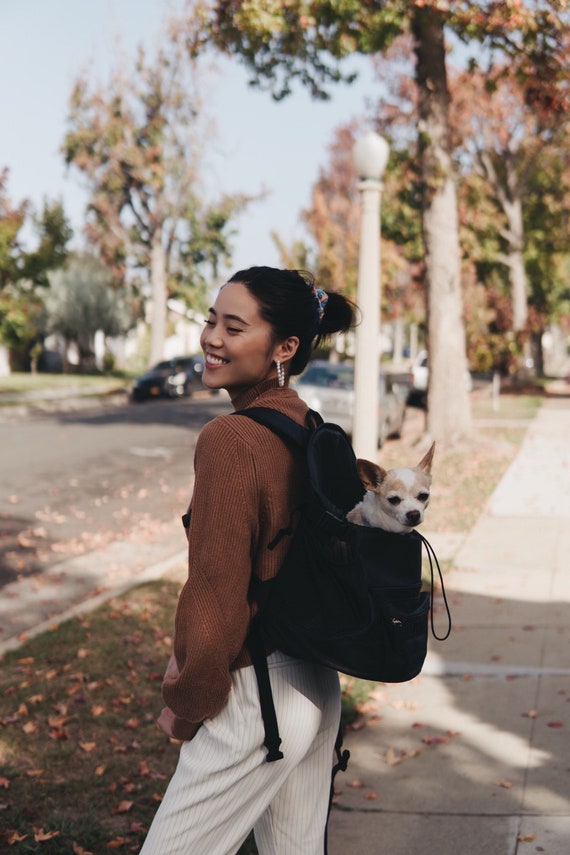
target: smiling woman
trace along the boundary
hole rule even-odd
[[[228,414],[215,418],[202,429],[196,445],[194,490],[187,515],[189,548],[188,579],[177,603],[173,651],[162,685],[165,706],[158,721],[167,735],[183,741],[178,765],[140,855],[206,852],[213,855],[237,851],[253,827],[260,854],[283,850],[285,834],[288,850],[300,855],[319,855],[323,852],[333,748],[340,716],[340,694],[337,672],[289,657],[276,650],[268,651],[268,663],[281,735],[286,749],[278,762],[266,762],[265,735],[256,677],[246,641],[252,614],[250,595],[252,575],[264,580],[275,577],[289,545],[285,537],[270,551],[266,545],[288,524],[305,490],[306,457],[260,424]],[[258,266],[236,273],[221,289],[210,310],[201,339],[205,357],[203,381],[210,389],[227,389],[235,411],[257,406],[272,408],[306,427],[311,423],[307,405],[289,385],[289,377],[303,371],[314,346],[333,332],[347,330],[354,321],[354,307],[344,296],[317,289],[310,274]]]
[[[201,339],[205,360],[203,381],[210,388],[225,388],[232,398],[251,385],[264,379],[272,372],[276,376],[277,364],[286,361],[298,344],[298,339],[292,338],[273,346],[271,325],[261,317],[258,303],[241,282],[229,282],[221,290],[214,306],[210,310]]]

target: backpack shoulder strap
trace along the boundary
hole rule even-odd
[[[291,441],[303,450],[306,450],[309,438],[312,432],[310,428],[303,427],[288,416],[274,409],[266,407],[253,407],[236,411],[234,415],[246,416],[254,421],[267,427],[283,439]],[[323,423],[322,417],[315,411],[309,410],[310,415],[316,426]]]

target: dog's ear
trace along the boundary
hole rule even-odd
[[[431,472],[431,467],[434,454],[435,450],[435,440],[429,449],[419,463],[417,468],[422,469],[428,476]]]
[[[386,477],[387,471],[370,461],[363,459],[357,459],[356,463],[359,476],[366,490],[375,491],[384,479]]]

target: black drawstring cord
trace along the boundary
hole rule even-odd
[[[433,548],[424,536],[418,532],[416,532],[425,546],[430,566],[430,594],[431,602],[430,617],[431,631],[434,638],[439,641],[444,641],[449,637],[452,627],[452,622],[450,610],[445,590],[442,572],[437,557]],[[445,635],[439,636],[435,630],[434,619],[434,610],[433,606],[435,585],[434,582],[434,569],[433,565],[434,561],[437,568],[441,588],[442,596],[448,620],[448,627]]]

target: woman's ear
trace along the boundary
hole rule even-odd
[[[278,344],[274,351],[274,360],[283,363],[285,363],[293,358],[299,346],[299,338],[295,336],[291,336]]]

